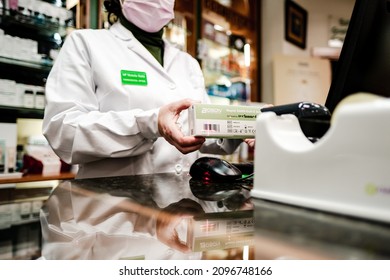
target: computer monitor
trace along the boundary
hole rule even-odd
[[[365,92],[387,97],[390,97],[390,0],[356,0],[345,39],[335,71],[325,105],[329,110],[332,113],[339,102],[344,98],[352,94],[360,92]]]

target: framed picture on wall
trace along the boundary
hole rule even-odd
[[[290,0],[285,0],[285,39],[289,42],[303,49],[307,48],[306,47],[306,43],[307,23],[308,14],[306,10],[294,2]]]

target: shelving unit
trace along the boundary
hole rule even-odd
[[[18,7],[8,7],[5,0],[0,0],[3,4],[0,10],[0,27],[6,40],[1,42],[0,63],[0,79],[13,81],[17,84],[29,85],[33,88],[39,87],[43,89],[53,64],[52,51],[59,51],[66,36],[73,27],[74,18],[65,21],[66,14],[71,14],[65,9],[67,1],[43,0],[18,1]],[[74,173],[63,173],[56,175],[44,176],[40,174],[29,174],[18,177],[0,178],[0,259],[35,259],[40,256],[41,234],[39,220],[39,212],[43,203],[48,197],[57,181],[72,179],[76,177]],[[0,104],[0,123],[5,123],[14,127],[18,124],[20,119],[42,120],[44,116],[44,109],[35,104],[35,107],[25,107],[24,102],[19,102],[20,106],[10,106],[6,104]],[[31,44],[38,49],[36,54],[12,52],[13,45],[5,47],[5,42],[9,44],[10,39],[15,40],[15,48],[22,46],[17,45],[18,40],[25,42],[31,40]],[[50,6],[50,12],[46,9],[30,10],[40,5]],[[58,11],[58,18],[48,15],[54,10]],[[43,14],[44,10],[48,14]]]
[[[258,1],[243,1],[239,0],[235,1],[202,0],[201,11],[202,15],[199,31],[200,37],[198,41],[198,57],[201,61],[202,67],[204,73],[206,85],[210,96],[225,97],[232,103],[259,102],[259,94],[257,87],[260,81],[259,76],[258,58],[259,54],[259,38],[257,37],[260,32],[260,25],[255,24],[254,19],[258,18],[257,12],[260,11]],[[223,103],[228,101],[220,99]],[[216,102],[220,102],[217,97]]]
[[[206,86],[213,84],[218,77],[224,76],[228,79],[232,79],[243,78],[248,84],[248,90],[251,92],[250,101],[256,102],[260,102],[260,93],[259,88],[260,82],[260,36],[261,32],[260,13],[260,1],[254,0],[236,0],[232,1],[210,0],[200,0],[196,1],[186,0],[175,1],[175,8],[185,20],[186,31],[186,51],[198,59],[204,72]],[[246,59],[250,63],[244,73],[232,69],[228,70],[214,67],[216,65],[210,65],[210,59],[214,59],[218,61],[223,53],[232,55],[241,63]],[[227,32],[227,43],[223,44],[213,34],[205,35],[205,26],[208,22],[214,25],[219,26],[224,28],[223,32]],[[243,52],[234,48],[233,39],[238,37],[245,38],[247,43],[250,44],[250,49],[247,57],[245,58]],[[210,49],[214,52],[219,51],[219,56],[212,56]],[[208,48],[208,54],[202,53],[202,47]],[[204,55],[208,55],[207,59]]]
[[[37,34],[45,37],[50,36],[54,33],[59,33],[60,36],[63,37],[66,35],[67,25],[60,24],[57,19],[49,20],[40,18],[35,16],[25,15],[17,11],[13,11],[8,9],[3,9],[1,13],[1,23],[7,28],[12,28],[16,27],[17,28],[21,26],[25,29],[36,30]]]

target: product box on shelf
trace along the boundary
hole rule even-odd
[[[12,80],[2,79],[0,79],[0,105],[11,106],[16,106],[17,104],[16,86],[16,82]]]
[[[44,87],[39,87],[38,85],[35,89],[35,94],[34,107],[38,109],[44,109],[45,105],[45,97],[44,93],[45,91]]]
[[[0,173],[11,173],[15,171],[16,165],[16,156],[17,134],[17,128],[16,123],[0,123],[0,167]]]

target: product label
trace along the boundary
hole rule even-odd
[[[232,248],[239,248],[243,246],[250,246],[254,244],[254,233],[238,233],[236,234],[231,234],[215,236],[199,237],[194,238],[191,245],[193,252],[198,252],[212,250],[220,250]]]
[[[191,135],[207,137],[238,138],[253,138],[256,131],[256,121],[257,117],[261,112],[261,108],[253,106],[218,105],[212,104],[196,104],[189,108],[189,131]]]
[[[148,82],[147,81],[147,76],[145,72],[132,71],[126,70],[121,70],[121,80],[123,85],[132,85],[143,86],[147,86]]]
[[[195,252],[222,249],[235,248],[253,245],[254,241],[254,222],[253,211],[238,211],[236,212],[230,212],[228,217],[225,212],[215,213],[206,213],[200,216],[196,216],[190,219],[187,234],[187,243],[191,248]]]
[[[235,120],[255,120],[258,114],[260,114],[261,110],[259,107],[251,106],[228,106],[224,105],[204,104],[194,105],[196,117],[198,119],[204,119]]]

